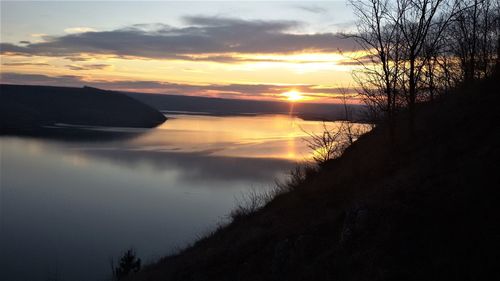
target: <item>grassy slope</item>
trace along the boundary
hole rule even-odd
[[[382,125],[361,138],[338,159],[330,162],[316,175],[308,179],[292,192],[281,195],[255,214],[239,219],[177,255],[165,258],[141,272],[132,280],[444,280],[492,280],[500,258],[499,199],[499,100],[497,83],[491,81],[448,96],[434,103],[422,105],[418,111],[415,137],[408,133],[404,116],[397,127],[394,141],[390,141],[387,128]]]

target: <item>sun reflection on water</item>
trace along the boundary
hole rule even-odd
[[[276,158],[300,161],[309,158],[309,152],[303,138],[307,137],[307,133],[320,133],[323,129],[322,123],[317,121],[306,121],[296,117],[284,115],[245,116],[227,117],[183,115],[175,115],[156,130],[135,140],[136,145],[145,146],[163,147],[167,149],[175,146],[179,152],[186,152],[209,151],[210,155],[237,157],[264,158]]]

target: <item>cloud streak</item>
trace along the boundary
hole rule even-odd
[[[43,42],[25,44],[21,46],[8,43],[0,43],[0,49],[2,53],[14,53],[24,55],[33,55],[63,57],[74,57],[84,53],[89,54],[112,55],[120,57],[136,57],[150,59],[204,60],[229,63],[243,60],[234,57],[230,54],[281,54],[299,52],[335,52],[340,49],[346,51],[355,50],[357,45],[353,40],[342,38],[336,34],[330,33],[298,34],[292,31],[301,23],[293,21],[277,21],[245,20],[233,18],[211,17],[197,16],[195,17],[184,17],[187,27],[173,27],[162,24],[139,24],[116,30],[84,32],[59,36],[45,36]]]
[[[14,62],[10,63],[2,63],[2,65],[7,66],[50,66],[50,64],[46,63],[27,62],[26,62]]]
[[[67,65],[65,66],[71,70],[79,71],[84,70],[102,70],[111,67],[111,65],[105,64],[92,64],[80,65],[70,64],[72,65]]]
[[[326,8],[315,5],[299,5],[301,6],[296,6],[296,8],[304,11],[316,14],[323,14],[327,13],[327,9],[324,9]]]

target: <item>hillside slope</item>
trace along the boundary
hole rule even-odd
[[[12,133],[41,129],[45,126],[50,126],[59,123],[78,125],[126,127],[153,127],[163,122],[167,119],[158,111],[138,101],[123,94],[115,92],[86,87],[80,88],[13,85],[1,84],[0,89],[0,108],[1,132]]]
[[[499,125],[499,108],[498,83],[490,81],[448,95],[440,100],[419,106],[414,135],[407,131],[407,121],[403,113],[392,140],[384,124],[362,137],[339,158],[330,162],[314,175],[310,176],[291,192],[279,196],[258,212],[237,219],[231,224],[176,255],[164,258],[129,279],[132,280],[363,280],[497,280],[500,246],[500,226]]]

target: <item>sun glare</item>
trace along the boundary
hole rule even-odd
[[[305,98],[303,96],[300,92],[296,91],[289,91],[282,94],[287,98],[287,100],[292,102],[299,101]]]

